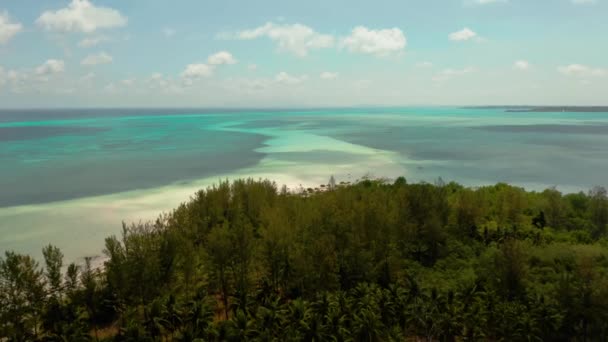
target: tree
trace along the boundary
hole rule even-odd
[[[335,179],[333,175],[331,175],[331,176],[328,183],[328,187],[331,191],[332,190],[336,188],[336,183]]]
[[[606,189],[602,187],[594,187],[589,194],[590,199],[589,204],[589,208],[591,219],[595,227],[592,235],[596,239],[606,234],[608,222],[608,198]]]
[[[469,189],[464,189],[459,191],[454,205],[455,207],[455,218],[456,224],[464,236],[471,235],[470,229],[479,225],[481,217],[483,216],[483,204],[478,193]]]
[[[23,341],[37,338],[39,331],[40,317],[43,311],[45,298],[43,272],[36,261],[29,256],[17,254],[11,251],[6,251],[4,259],[0,258],[0,321],[0,326],[6,333],[6,335],[17,341]]]
[[[98,330],[95,320],[96,322],[98,307],[97,286],[97,282],[95,272],[91,264],[91,257],[85,257],[85,265],[83,270],[80,276],[80,281],[83,287],[83,297],[85,306],[89,316],[89,322],[93,327],[95,334],[96,340],[99,341],[98,334]]]
[[[212,229],[208,236],[207,247],[207,251],[209,258],[211,272],[214,280],[220,292],[223,305],[223,308],[225,319],[228,319],[229,305],[229,298],[231,289],[230,272],[230,268],[232,261],[232,255],[230,235],[227,225]]]
[[[546,224],[546,222],[545,215],[543,211],[540,211],[538,215],[539,216],[534,217],[532,221],[532,224],[538,228],[541,229],[545,228]]]
[[[562,199],[562,194],[555,188],[550,188],[542,192],[542,195],[545,200],[544,210],[541,211],[546,218],[546,223],[551,227],[559,227],[563,226],[563,222],[565,217],[566,212],[566,208],[564,203]]]
[[[499,283],[497,285],[499,291],[503,294],[506,299],[511,300],[518,298],[523,298],[525,291],[525,280],[527,273],[526,256],[525,251],[521,243],[513,239],[507,239],[500,247],[499,252],[495,255],[494,266],[496,270]]]
[[[89,257],[81,268],[71,262],[62,277],[63,254],[53,245],[43,248],[43,269],[33,258],[8,251],[0,259],[0,341],[89,341],[93,337],[109,341],[225,341],[260,340],[315,341],[366,341],[424,339],[430,341],[497,340],[608,340],[608,251],[604,235],[608,225],[607,192],[600,187],[586,193],[563,195],[553,189],[538,194],[504,184],[470,189],[455,183],[407,184],[404,179],[393,183],[366,178],[363,182],[311,194],[278,192],[273,182],[242,180],[209,188],[198,193],[195,198],[153,222],[124,225],[122,237],[106,239],[104,267],[95,270]]]
[[[66,292],[67,290],[68,295],[73,296],[78,287],[78,285],[79,267],[74,263],[70,263],[67,268],[65,276]]]
[[[43,254],[45,262],[46,268],[46,273],[45,273],[50,290],[53,296],[59,296],[62,284],[62,278],[61,269],[63,265],[63,254],[60,249],[51,245],[49,245],[43,249]]]

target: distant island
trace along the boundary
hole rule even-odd
[[[507,112],[602,112],[604,113],[608,112],[608,106],[472,106],[470,107],[463,107],[469,109],[503,109]]]
[[[51,244],[43,249],[43,268],[32,257],[7,251],[0,258],[0,341],[396,341],[415,340],[438,341],[486,340],[527,341],[600,341],[608,339],[608,198],[605,188],[595,187],[587,193],[562,194],[553,188],[536,193],[505,184],[472,188],[439,180],[434,184],[410,184],[402,177],[392,181],[367,178],[353,183],[337,183],[332,176],[328,183],[312,188],[280,189],[271,181],[240,180],[221,183],[198,192],[191,200],[153,222],[123,225],[123,234],[106,238],[104,267],[95,269],[87,257],[85,265],[64,265],[62,252]]]

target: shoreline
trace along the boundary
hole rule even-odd
[[[380,155],[370,157],[368,165],[358,174],[347,174],[348,170],[356,169],[354,165],[330,165],[310,164],[305,167],[299,164],[266,158],[256,166],[231,172],[221,176],[212,176],[189,182],[181,182],[159,187],[77,199],[40,204],[0,208],[0,253],[9,250],[31,255],[38,260],[42,260],[41,249],[50,243],[58,247],[64,252],[66,262],[82,262],[85,256],[103,257],[102,251],[106,237],[120,234],[122,221],[127,223],[154,220],[161,214],[172,210],[182,203],[188,201],[196,192],[225,180],[232,180],[242,178],[267,179],[276,183],[278,190],[284,185],[293,190],[319,187],[320,184],[326,184],[332,174],[338,181],[352,181],[368,174],[369,170],[388,168],[387,176],[396,176],[405,174],[405,169]]]

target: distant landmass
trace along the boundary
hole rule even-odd
[[[470,109],[503,109],[507,112],[608,112],[608,106],[475,106],[471,107],[464,107]]]

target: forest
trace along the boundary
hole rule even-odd
[[[106,238],[103,267],[94,267],[89,257],[81,264],[65,263],[62,252],[54,246],[43,247],[43,261],[7,250],[0,258],[0,341],[604,341],[608,340],[608,197],[605,189],[597,186],[586,193],[563,194],[554,188],[534,192],[506,184],[470,188],[454,183],[408,183],[404,177],[395,180],[369,179],[337,184],[334,178],[318,189],[287,190],[268,180],[247,179],[223,182],[196,193],[186,202],[152,222],[123,224],[122,234]]]

